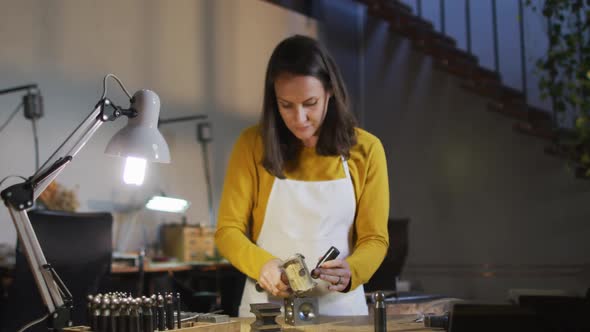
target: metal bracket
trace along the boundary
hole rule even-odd
[[[25,181],[25,182],[13,185],[2,191],[0,195],[6,204],[10,204],[15,210],[22,211],[32,207],[33,205],[33,187],[29,181]]]

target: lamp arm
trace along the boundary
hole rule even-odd
[[[71,295],[57,274],[47,262],[29,218],[27,212],[33,205],[34,201],[59,174],[85,145],[100,126],[106,121],[112,121],[122,114],[121,109],[115,106],[107,99],[102,99],[86,119],[74,130],[35,174],[22,183],[13,185],[3,190],[0,194],[6,205],[14,224],[42,299],[49,313],[50,327],[59,332],[70,323]],[[52,163],[49,162],[69,146],[72,140],[73,142],[67,153]],[[112,114],[105,113],[106,108],[112,109]]]
[[[71,294],[66,290],[62,290],[58,285],[54,273],[47,262],[31,224],[26,210],[18,210],[7,203],[7,206],[14,224],[31,271],[40,294],[49,314],[49,326],[54,328],[58,331],[67,326],[70,319],[70,312],[72,304]]]
[[[86,117],[62,143],[31,178],[35,191],[34,199],[36,199],[59,173],[59,171],[49,176],[47,173],[52,171],[56,164],[64,162],[63,158],[70,157],[70,161],[79,152],[94,133],[105,121],[111,121],[120,115],[119,108],[115,106],[107,99],[102,99],[95,107],[95,109]],[[113,114],[109,114],[105,113],[105,107],[112,106]],[[73,142],[72,146],[69,145]]]

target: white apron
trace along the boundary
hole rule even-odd
[[[275,178],[268,201],[263,226],[256,244],[284,261],[297,253],[302,254],[310,271],[315,267],[319,258],[333,245],[341,251],[337,259],[345,259],[350,253],[349,232],[353,226],[356,207],[356,199],[347,161],[342,157],[342,163],[346,178],[324,181],[301,181]],[[320,314],[330,316],[368,315],[368,310],[362,285],[347,293],[328,291],[329,283],[319,279],[314,280],[319,283],[314,292],[314,296],[318,296]],[[283,305],[283,300],[265,292],[256,292],[255,281],[247,277],[239,310],[239,317],[254,316],[250,311],[250,304],[273,302]]]

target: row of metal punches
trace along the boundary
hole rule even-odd
[[[179,292],[175,296],[171,293],[159,294],[148,297],[134,298],[125,293],[109,293],[105,294],[89,295],[87,299],[87,320],[92,331],[101,332],[148,332],[172,330],[181,327],[181,302]]]

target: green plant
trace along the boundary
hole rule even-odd
[[[585,177],[590,178],[590,0],[545,0],[540,7],[531,0],[526,0],[526,4],[536,11],[540,11],[547,20],[547,31],[549,43],[547,53],[536,61],[536,67],[539,78],[539,87],[542,99],[551,98],[555,119],[573,118],[575,121],[566,138],[559,141],[561,148],[575,164],[576,167],[583,170]]]

